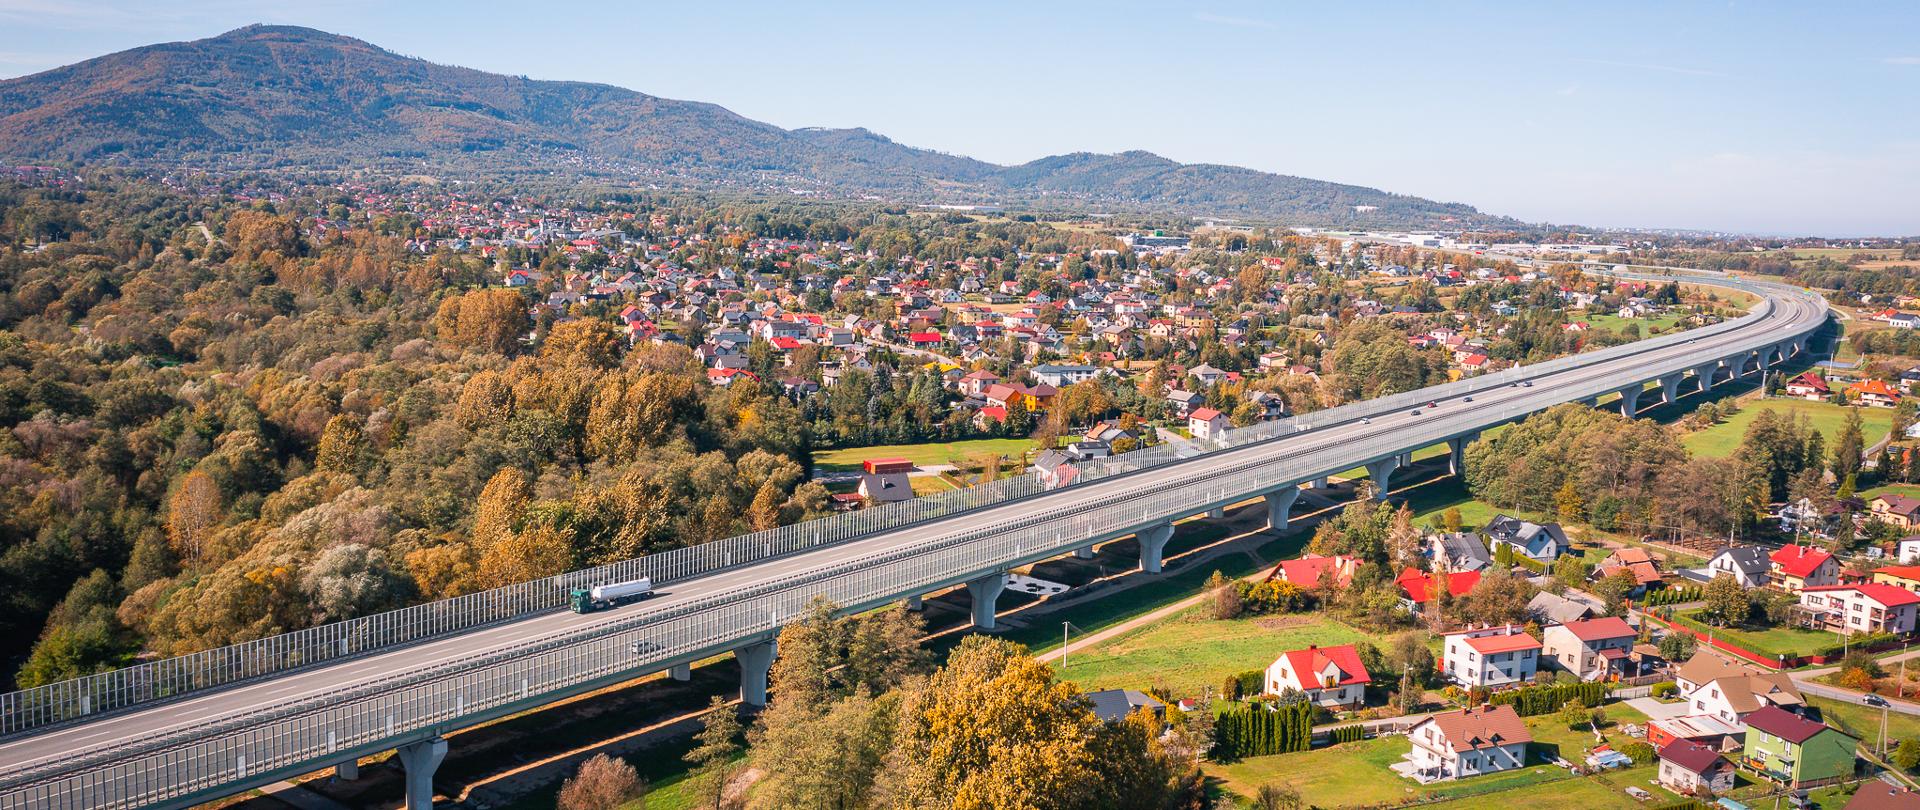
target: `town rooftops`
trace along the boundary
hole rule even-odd
[[[1539,619],[1565,624],[1578,621],[1587,617],[1592,611],[1591,607],[1584,603],[1543,590],[1535,594],[1526,607],[1529,613]]]
[[[1310,689],[1320,689],[1350,685],[1371,683],[1371,678],[1361,661],[1354,645],[1340,645],[1331,647],[1311,646],[1305,649],[1288,651],[1283,654],[1302,685]],[[1330,680],[1321,677],[1331,671],[1338,678]]]
[[[1766,573],[1769,569],[1767,549],[1760,546],[1742,546],[1726,549],[1716,555],[1715,559],[1726,558],[1734,568],[1750,576],[1755,576]]]
[[[1885,607],[1895,607],[1913,604],[1920,604],[1920,595],[1893,585],[1882,583],[1868,583],[1866,584],[1823,586],[1806,588],[1803,592],[1812,592],[1855,591]]]
[[[1920,498],[1914,498],[1894,493],[1890,493],[1877,496],[1873,500],[1887,502],[1887,512],[1913,517],[1916,513],[1920,513]]]
[[[1636,631],[1619,617],[1603,617],[1567,623],[1563,626],[1578,639],[1584,642],[1591,642],[1636,635]]]
[[[1705,775],[1714,770],[1723,760],[1714,749],[1687,739],[1677,739],[1659,750],[1660,759],[1693,773]]]
[[[1885,566],[1874,569],[1873,574],[1883,574],[1893,577],[1913,581],[1920,581],[1920,565],[1900,565],[1896,566]]]
[[[1472,708],[1432,715],[1429,719],[1441,729],[1450,747],[1457,752],[1490,748],[1517,743],[1531,743],[1531,736],[1526,726],[1511,705]]]
[[[1754,711],[1746,717],[1745,721],[1749,727],[1786,740],[1796,745],[1804,742],[1828,727],[1823,724],[1792,713],[1774,706],[1766,706]]]
[[[1802,546],[1794,544],[1788,544],[1770,555],[1770,560],[1779,566],[1784,573],[1797,577],[1807,577],[1833,556],[1829,552],[1810,546]]]

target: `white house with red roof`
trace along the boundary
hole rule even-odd
[[[1531,682],[1538,668],[1542,644],[1517,624],[1460,631],[1444,635],[1442,639],[1440,670],[1445,677],[1463,686],[1495,688],[1524,685]]]
[[[1790,380],[1784,388],[1788,396],[1815,401],[1823,401],[1831,397],[1831,390],[1824,378],[1815,372],[1808,371]]]
[[[1837,584],[1839,580],[1840,565],[1831,553],[1810,545],[1788,544],[1770,554],[1770,586],[1792,593],[1797,593],[1806,588],[1827,586]]]
[[[1289,689],[1300,690],[1314,704],[1336,709],[1356,708],[1364,704],[1365,686],[1372,681],[1353,644],[1329,647],[1310,646],[1306,649],[1284,652],[1266,669],[1266,693],[1277,695]]]
[[[1225,414],[1218,410],[1207,407],[1200,407],[1188,415],[1188,428],[1194,438],[1203,439],[1213,438],[1231,428],[1231,423]]]
[[[1848,397],[1863,405],[1873,407],[1895,407],[1899,402],[1901,396],[1885,382],[1877,379],[1869,379],[1853,383],[1846,390]]]
[[[1602,617],[1550,626],[1543,631],[1542,651],[1545,656],[1555,667],[1570,672],[1585,681],[1607,680],[1617,675],[1632,675],[1634,667],[1630,654],[1637,636],[1636,631],[1619,617]]]
[[[1336,587],[1343,587],[1350,583],[1360,564],[1360,559],[1349,555],[1324,556],[1316,554],[1307,554],[1300,559],[1281,561],[1268,579],[1284,581],[1308,590],[1316,589],[1325,577],[1331,577]]]
[[[1418,615],[1426,605],[1438,592],[1439,577],[1413,568],[1406,568],[1394,579],[1402,592],[1402,605]],[[1481,571],[1466,571],[1446,574],[1447,594],[1455,599],[1465,596],[1480,581]]]
[[[1800,606],[1807,613],[1809,622],[1828,630],[1840,633],[1911,633],[1916,627],[1916,611],[1920,611],[1920,595],[1898,586],[1882,583],[1806,587],[1800,591]]]

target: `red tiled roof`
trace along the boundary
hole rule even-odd
[[[1191,419],[1202,421],[1211,421],[1221,416],[1221,412],[1215,409],[1203,407],[1195,410],[1189,415]]]
[[[1803,577],[1810,575],[1832,556],[1828,552],[1814,547],[1789,544],[1770,554],[1770,560],[1780,566],[1782,571],[1790,576]]]
[[[1345,555],[1324,556],[1318,555],[1309,555],[1298,559],[1281,561],[1275,569],[1276,578],[1307,588],[1317,587],[1324,572],[1332,571],[1337,584],[1343,585],[1351,580],[1352,572],[1357,565],[1355,558]]]
[[[1528,649],[1538,649],[1542,647],[1542,643],[1523,632],[1510,634],[1478,636],[1466,638],[1465,642],[1476,651],[1484,655]]]
[[[1356,649],[1352,644],[1330,647],[1313,647],[1303,650],[1294,650],[1283,653],[1298,680],[1304,687],[1309,689],[1370,683],[1371,677],[1360,660]],[[1325,670],[1329,664],[1337,668],[1342,677],[1339,681],[1330,683],[1320,681],[1319,674]]]
[[[1868,583],[1870,584],[1822,586],[1805,588],[1802,592],[1828,592],[1845,590],[1856,591],[1862,595],[1887,607],[1894,607],[1912,604],[1920,604],[1920,595],[1893,585],[1882,583]]]
[[[1874,569],[1874,573],[1887,575],[1907,580],[1920,581],[1920,565],[1909,565],[1905,566],[1886,566]]]
[[[1565,629],[1571,632],[1575,637],[1583,642],[1590,642],[1636,635],[1635,631],[1620,617],[1601,617],[1564,624]]]
[[[1396,578],[1396,582],[1408,598],[1417,604],[1423,604],[1429,600],[1434,592],[1434,581],[1432,576],[1413,568],[1407,568]],[[1448,588],[1450,595],[1457,597],[1466,595],[1480,580],[1481,572],[1477,571],[1451,573],[1449,577]]]
[[[1663,760],[1683,769],[1696,774],[1706,774],[1714,770],[1724,762],[1718,753],[1713,749],[1686,739],[1679,739],[1670,743],[1659,751],[1659,757]]]

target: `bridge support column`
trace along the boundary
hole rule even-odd
[[[356,781],[359,777],[358,759],[348,759],[336,764],[334,768],[334,778],[341,781]]]
[[[447,743],[444,738],[436,737],[431,739],[402,746],[397,749],[398,757],[403,765],[405,777],[406,810],[432,810],[434,793],[433,780],[435,772],[447,753]]]
[[[1209,518],[1217,519],[1225,517],[1225,506],[1211,508],[1205,515]]]
[[[1390,486],[1391,475],[1400,466],[1398,457],[1390,457],[1365,464],[1366,469],[1375,489],[1373,497],[1378,500],[1384,500],[1387,496]]]
[[[1005,574],[997,573],[966,582],[972,603],[973,625],[974,629],[990,631],[996,628],[996,601],[1005,588]]]
[[[1450,475],[1459,476],[1464,474],[1464,451],[1469,444],[1478,439],[1478,433],[1474,433],[1449,439],[1447,444],[1449,449],[1448,464],[1448,471]]]
[[[1173,530],[1172,523],[1165,523],[1141,531],[1136,534],[1140,549],[1140,569],[1143,573],[1156,574],[1162,571],[1164,549],[1171,537]]]
[[[1095,555],[1095,551],[1094,546],[1090,545],[1085,547],[1075,549],[1072,553],[1073,558],[1085,560],[1093,559]]]
[[[1299,498],[1300,490],[1297,486],[1288,486],[1273,492],[1266,493],[1264,497],[1267,510],[1269,530],[1276,533],[1287,532],[1291,510]]]
[[[672,667],[668,670],[669,676],[672,680],[682,682],[690,681],[691,673],[691,664],[680,664]]]
[[[923,596],[919,595],[914,595],[905,600],[904,607],[910,611],[919,611],[923,609]]]
[[[1399,467],[1403,468],[1410,467],[1413,463],[1413,451],[1409,451],[1403,454],[1402,454],[1399,460]]]
[[[771,665],[776,654],[776,641],[769,640],[734,649],[733,653],[741,669],[740,695],[743,703],[750,706],[763,707],[767,705],[768,678]]]
[[[1638,402],[1643,389],[1639,386],[1634,386],[1620,391],[1620,402],[1622,415],[1632,419],[1638,412]]]
[[[1584,401],[1585,405],[1590,408],[1599,408],[1599,401],[1600,397],[1595,396]]]
[[[1699,392],[1706,393],[1710,391],[1714,383],[1714,379],[1719,369],[1719,364],[1716,362],[1705,366],[1699,367],[1694,370],[1699,387]]]
[[[1310,488],[1323,490],[1329,488],[1329,479],[1326,475],[1316,479],[1309,484]]]
[[[1661,378],[1659,382],[1662,388],[1662,404],[1671,404],[1677,400],[1679,393],[1679,387],[1684,375],[1680,372]]]

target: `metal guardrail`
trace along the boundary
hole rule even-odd
[[[1128,533],[1150,522],[1192,513],[1195,505],[1221,502],[1345,469],[1360,460],[1393,456],[1415,443],[1436,441],[1431,422],[1393,426],[1358,442],[1305,436],[1284,455],[1228,456],[1206,461],[1178,485],[1147,482],[1086,502],[1032,513],[702,600],[662,612],[560,633],[488,656],[452,662],[346,688],[341,692],[272,705],[8,774],[0,807],[129,807],[184,798],[276,769],[323,762],[344,752],[429,734],[460,719],[692,655],[708,654],[768,634],[819,595],[851,608],[895,600],[902,594],[940,587],[977,574],[1063,553],[1096,538]],[[1532,401],[1471,409],[1470,429],[1517,419],[1540,408]],[[1572,383],[1556,389],[1557,399],[1577,400],[1621,389],[1618,378]],[[1685,356],[1648,364],[1636,376],[1649,379],[1705,364]],[[1796,333],[1762,347],[1795,339]]]
[[[571,588],[648,576],[662,584],[703,576],[761,560],[848,541],[1044,493],[1047,489],[1031,472],[977,486],[645,556],[547,578],[329,624],[0,695],[0,736],[7,736],[280,673],[426,641],[564,607]],[[1083,482],[1136,471],[1238,447],[1503,385],[1522,379],[1646,351],[1726,331],[1767,316],[1773,304],[1763,298],[1762,308],[1743,317],[1696,329],[1333,408],[1230,431],[1211,443],[1173,442],[1079,465]],[[1762,292],[1758,286],[1740,280],[1712,277],[1710,283]],[[1670,280],[1670,275],[1615,274],[1645,280]]]

